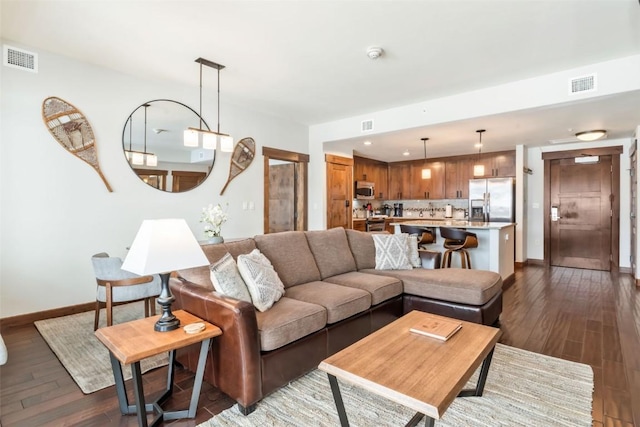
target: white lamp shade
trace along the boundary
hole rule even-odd
[[[422,174],[422,179],[431,179],[431,170],[428,168],[423,168],[421,172]]]
[[[209,264],[208,260],[184,219],[160,219],[156,220],[144,220],[134,240],[121,268],[139,275],[147,275],[172,272],[177,270],[201,266]]]
[[[158,159],[156,155],[154,154],[146,154],[146,162],[147,166],[157,166]]]
[[[233,152],[234,146],[234,142],[232,137],[228,135],[221,135],[220,137],[221,147],[221,151],[224,152]]]
[[[216,149],[217,141],[217,135],[213,133],[204,132],[202,133],[203,137],[203,148],[205,149],[214,150]]]
[[[485,172],[484,167],[484,165],[480,164],[476,164],[478,165],[474,165],[473,170],[473,175],[476,176],[484,176]]]
[[[195,130],[190,129],[186,129],[184,132],[184,141],[183,139],[184,146],[191,147],[198,147],[198,132]]]
[[[131,155],[131,163],[135,165],[143,165],[144,163],[144,157],[143,153],[137,152],[132,152]]]

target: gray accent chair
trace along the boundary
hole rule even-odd
[[[144,300],[145,317],[155,314],[155,298],[161,293],[161,283],[159,275],[145,276],[139,276],[135,274],[121,269],[123,261],[117,257],[111,257],[105,252],[92,255],[92,262],[97,284],[94,330],[97,330],[99,323],[100,309],[106,306],[107,320],[107,326],[111,326],[113,322],[112,310],[114,304]]]

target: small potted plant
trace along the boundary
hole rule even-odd
[[[200,222],[204,223],[204,233],[210,243],[221,243],[225,241],[221,235],[221,228],[228,218],[227,214],[220,204],[215,205],[209,204],[208,206],[203,208]]]

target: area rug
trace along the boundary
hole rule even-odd
[[[498,344],[496,348],[482,397],[457,398],[435,425],[440,427],[481,426],[592,426],[593,371],[589,366],[546,356]],[[237,404],[197,427],[232,426],[334,426],[340,425],[327,377],[323,371],[315,370],[263,399],[252,414],[243,417],[237,409]],[[397,426],[406,424],[414,414],[411,410],[339,380],[343,399],[351,426]],[[475,387],[476,372],[466,387]]]
[[[34,322],[36,328],[84,394],[88,394],[115,384],[108,351],[104,345],[95,337],[93,328],[95,311],[91,311],[67,316],[43,320]],[[142,301],[113,307],[113,323],[116,324],[144,317],[144,307]],[[168,358],[166,353],[140,361],[142,373],[161,366],[167,365]],[[125,380],[131,379],[131,368],[127,365],[122,367]],[[100,316],[101,326],[106,325],[106,314],[103,308]]]

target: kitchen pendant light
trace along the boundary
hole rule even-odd
[[[478,163],[474,165],[473,169],[473,173],[474,177],[479,176],[484,176],[485,174],[484,164],[480,163],[481,159],[482,139],[482,133],[486,131],[483,129],[482,129],[475,131],[479,134],[478,153]]]
[[[426,141],[430,140],[428,138],[421,138],[423,142],[424,150],[424,166],[421,172],[422,180],[431,179],[431,169],[426,167],[427,160],[426,147]]]
[[[233,152],[233,138],[229,135],[220,132],[220,72],[225,66],[203,58],[198,58],[194,61],[200,64],[200,101],[199,108],[200,124],[199,128],[188,127],[184,132],[184,145],[190,147],[199,147],[199,135],[202,135],[203,147],[205,149],[215,150],[217,145],[218,140],[220,139],[221,151],[226,152]],[[202,116],[202,69],[203,65],[216,69],[218,73],[217,86],[217,132],[207,130],[202,128],[203,121]]]

